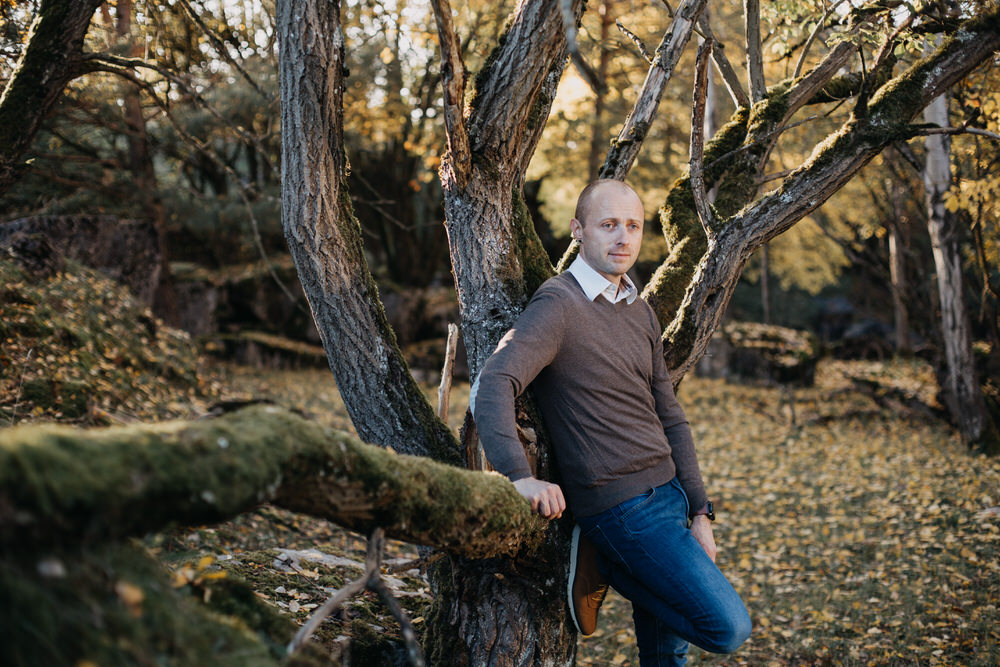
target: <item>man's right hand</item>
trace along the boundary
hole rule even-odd
[[[526,477],[513,482],[516,490],[531,503],[532,510],[547,519],[559,518],[567,507],[560,486],[532,477]]]

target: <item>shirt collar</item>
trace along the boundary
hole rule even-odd
[[[633,303],[638,294],[637,288],[627,275],[622,276],[620,289],[590,266],[579,254],[571,264],[567,270],[577,281],[590,301],[596,299],[599,295],[604,297],[613,304],[625,299],[628,304]]]

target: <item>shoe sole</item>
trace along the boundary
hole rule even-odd
[[[567,598],[569,605],[570,614],[574,625],[580,635],[584,634],[580,626],[575,610],[575,605],[573,591],[577,567],[577,560],[580,536],[581,531],[579,525],[575,525],[573,531],[571,541],[570,568],[567,586]]]

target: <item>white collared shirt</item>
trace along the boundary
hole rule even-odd
[[[622,275],[620,288],[608,280],[589,265],[579,254],[571,264],[567,270],[579,283],[588,299],[592,301],[600,295],[613,304],[625,299],[628,304],[632,304],[638,295],[637,288],[627,275]]]

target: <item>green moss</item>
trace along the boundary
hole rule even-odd
[[[529,298],[545,280],[554,275],[553,267],[535,229],[521,189],[515,186],[511,192],[512,225],[523,274],[524,287],[523,292]]]
[[[78,665],[84,660],[103,665],[175,664],[180,665],[278,665],[283,651],[281,646],[293,630],[289,622],[256,623],[252,613],[244,617],[230,614],[262,609],[250,590],[233,581],[220,584],[213,596],[220,606],[209,610],[183,588],[174,589],[159,566],[136,547],[119,545],[84,551],[58,551],[16,558],[7,555],[0,558],[0,586],[5,602],[0,608],[0,627],[4,628],[5,639],[0,645],[0,663],[7,665]]]

